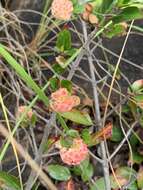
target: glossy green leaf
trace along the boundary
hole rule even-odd
[[[67,131],[66,134],[66,135],[71,137],[74,138],[79,137],[79,134],[77,130],[71,129]]]
[[[116,175],[120,177],[124,178],[129,182],[134,182],[136,179],[136,174],[137,174],[135,170],[133,168],[127,167],[121,167],[116,170]]]
[[[72,172],[73,171],[75,175],[81,176],[82,175],[82,171],[83,169],[88,167],[89,163],[89,158],[88,158],[84,160],[79,164],[81,165],[77,165],[72,168]]]
[[[69,30],[65,29],[61,31],[60,32],[58,35],[56,43],[56,47],[62,52],[63,52],[70,49],[71,47],[71,34]]]
[[[129,184],[128,190],[138,190],[138,187],[136,182],[132,183],[131,184],[130,186]]]
[[[62,75],[65,71],[64,67],[63,69],[59,64],[54,64],[52,67],[55,72],[60,75],[61,73]]]
[[[135,149],[136,145],[140,142],[139,141],[136,135],[133,134],[130,138],[130,143],[133,149],[134,147]],[[138,136],[138,133],[137,134]]]
[[[77,123],[88,126],[93,125],[93,123],[89,115],[89,114],[81,112],[81,111],[74,109],[69,112],[61,113],[58,113],[63,117],[67,119],[76,123]]]
[[[124,136],[122,132],[121,128],[114,126],[113,125],[112,133],[112,137],[110,139],[111,141],[116,142],[120,142],[123,138]]]
[[[73,171],[75,175],[81,176],[82,180],[85,182],[91,179],[92,176],[94,171],[93,166],[89,161],[89,158],[86,159],[79,164],[81,165],[73,166],[75,167],[71,170]]]
[[[106,190],[105,185],[104,178],[99,178],[101,179],[97,179],[95,182],[95,184],[90,187],[90,190]]]
[[[82,138],[87,145],[90,145],[91,143],[91,138],[90,131],[87,129],[83,129],[82,132],[81,137],[82,135]]]
[[[73,138],[72,138],[68,136],[69,137],[62,137],[61,135],[60,139],[60,143],[62,147],[70,148],[72,146],[73,142]]]
[[[126,30],[126,28],[124,27],[125,26],[119,23],[117,24],[115,24],[108,29],[108,31],[106,31],[105,36],[109,38],[113,38],[115,36],[119,36],[125,34]],[[117,76],[119,76],[119,77],[116,78],[120,78],[120,77],[120,73],[118,72]],[[111,67],[113,67],[112,64]]]
[[[5,172],[1,171],[0,174],[0,184],[2,184],[2,187],[8,188],[12,190],[20,190],[21,188],[20,183],[18,179],[17,177],[16,179],[16,177]]]
[[[135,164],[133,163],[139,164],[143,162],[143,156],[141,155],[136,151],[132,151],[132,159],[131,161],[131,156],[130,154],[130,159],[131,163],[132,163]]]
[[[84,182],[89,181],[93,175],[94,171],[93,166],[90,162],[87,167],[82,169],[82,173],[81,177]]]
[[[58,78],[54,77],[52,77],[51,79],[50,77],[49,83],[50,81],[50,86],[53,91],[56,91],[58,88],[58,82],[59,82]]]
[[[74,7],[74,14],[79,14],[83,13],[84,9],[84,5],[76,4]]]
[[[121,186],[125,186],[129,184],[128,188],[132,187],[136,187],[132,185],[135,183],[136,177],[136,173],[134,169],[127,167],[121,167],[117,169],[115,173],[119,183]],[[90,187],[90,190],[106,190],[105,186],[105,182],[103,177],[101,178],[100,178],[96,180],[94,185]],[[112,175],[110,175],[111,188],[116,189],[120,188],[119,187],[116,181]]]
[[[136,7],[126,7],[128,8],[124,8],[120,14],[114,17],[113,18],[113,22],[117,23],[125,21],[129,21],[135,19],[139,19],[143,18],[143,12]]]
[[[63,79],[61,82],[61,87],[66,88],[70,93],[72,89],[72,82],[68,80]]]
[[[66,181],[70,179],[71,177],[71,176],[70,172],[68,168],[60,165],[54,165],[50,164],[52,165],[48,165],[45,169],[53,179],[61,181]]]
[[[116,5],[117,1],[118,0],[102,0],[101,8],[100,9],[102,13],[107,13],[112,9],[114,9],[112,8]]]
[[[64,119],[63,120],[63,116],[62,118],[61,115],[57,113],[56,116],[59,122],[60,123],[62,128],[66,131],[68,131],[69,128],[68,127]]]

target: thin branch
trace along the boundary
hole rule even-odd
[[[98,96],[97,87],[97,83],[96,78],[94,72],[94,68],[93,64],[92,55],[90,53],[90,48],[88,44],[87,44],[86,48],[88,52],[88,60],[90,69],[91,77],[93,82],[92,83],[93,93],[94,99],[95,115],[96,113],[95,118],[98,124],[99,129],[103,128],[102,127],[100,111],[99,99]],[[100,144],[101,152],[103,161],[102,166],[103,166],[104,178],[105,182],[106,190],[110,190],[111,188],[109,174],[109,168],[107,159],[105,145],[103,140]],[[86,41],[87,39],[87,30],[85,22],[82,22],[84,37]]]

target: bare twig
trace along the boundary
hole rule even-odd
[[[94,73],[94,68],[91,54],[90,53],[90,48],[88,44],[87,44],[86,48],[88,52],[88,60],[90,69],[91,77],[93,82],[92,83],[93,92],[95,107],[94,105],[95,109],[95,118],[98,124],[99,129],[103,128],[102,127],[100,112],[100,108],[98,96],[97,87],[96,83],[97,85],[96,79]],[[111,188],[110,184],[109,171],[108,160],[107,162],[106,151],[105,146],[103,140],[100,144],[101,151],[102,155],[103,162],[102,164],[104,173],[104,177],[106,188],[106,190],[110,190]],[[83,27],[83,31],[85,39],[86,41],[87,39],[87,30],[85,22],[82,22]]]

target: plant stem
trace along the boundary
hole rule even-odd
[[[86,48],[88,52],[88,59],[90,70],[91,78],[93,82],[92,83],[93,93],[94,101],[95,113],[95,117],[96,121],[98,124],[99,129],[101,129],[103,127],[101,121],[100,109],[99,102],[98,94],[97,89],[97,83],[96,78],[94,73],[94,69],[92,57],[90,53],[90,47],[88,44]],[[106,154],[106,150],[104,142],[102,141],[100,144],[101,152],[103,161],[102,166],[103,166],[104,178],[105,182],[106,190],[111,190],[110,180],[109,175],[109,169],[108,162]],[[85,22],[82,22],[83,27],[83,31],[85,40],[86,41],[88,37],[87,32],[87,28]]]

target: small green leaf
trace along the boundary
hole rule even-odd
[[[52,67],[55,72],[60,75],[61,73],[62,75],[65,71],[64,67],[63,69],[59,64],[54,64]]]
[[[74,7],[74,14],[79,14],[83,13],[84,9],[84,5],[76,4]]]
[[[49,82],[50,80],[50,85],[52,90],[55,91],[58,89],[58,84],[59,80],[55,77],[54,77],[50,78]]]
[[[135,183],[136,177],[136,171],[134,169],[127,167],[121,167],[117,169],[115,173],[116,176],[118,181],[121,186],[126,186],[129,182],[130,184],[131,185],[127,187],[132,187],[133,183]],[[96,180],[94,185],[90,187],[90,190],[106,190],[104,178],[103,177]],[[120,188],[119,187],[116,181],[112,175],[110,175],[111,188],[116,189]]]
[[[61,83],[61,87],[66,88],[70,93],[72,89],[72,82],[68,80],[62,80]]]
[[[35,113],[34,112],[30,121],[32,126],[36,126],[35,125],[37,121],[37,117]]]
[[[71,129],[67,131],[66,134],[66,135],[74,138],[79,137],[79,134],[77,130]]]
[[[131,183],[128,187],[128,190],[138,190],[138,187],[136,182],[133,182],[135,183]]]
[[[81,162],[79,166],[82,170],[88,167],[89,163],[89,157],[87,158]]]
[[[90,188],[90,190],[106,190],[105,187],[105,185],[104,178],[99,178],[101,179],[96,180],[94,186],[93,184]]]
[[[71,47],[71,34],[69,30],[65,29],[63,30],[59,33],[57,38],[56,47],[62,52],[63,52],[70,49]]]
[[[21,188],[19,180],[14,176],[2,171],[0,173],[0,184],[4,185],[3,186],[12,190],[20,190]]]
[[[117,2],[117,0],[103,0],[101,6],[100,11],[101,9],[101,12],[105,14],[106,13],[107,13],[114,7]]]
[[[113,38],[115,36],[119,36],[125,34],[126,30],[125,26],[121,23],[117,23],[119,24],[115,24],[108,29],[105,33],[105,36],[109,38]],[[120,73],[122,73],[118,71],[117,75],[116,76],[117,80],[119,78],[120,80]],[[112,69],[113,66],[112,65],[110,66],[112,70],[111,71],[114,69],[116,68],[114,68]]]
[[[88,129],[84,129],[83,128],[82,133],[81,135],[84,141],[87,145],[90,145],[91,143],[91,138],[90,131]]]
[[[69,138],[63,137],[61,135],[60,139],[60,143],[62,147],[70,148],[71,147],[73,143],[73,139],[68,137]]]
[[[112,136],[110,140],[116,142],[120,142],[122,140],[124,136],[121,129],[119,127],[113,126],[112,132]]]
[[[48,165],[45,169],[53,179],[61,181],[66,181],[70,179],[71,177],[71,176],[70,172],[68,168],[60,165],[54,165],[50,164],[52,165]]]
[[[82,172],[80,167],[79,166],[78,164],[76,167],[75,165],[72,169],[71,167],[71,170],[75,175],[80,176],[81,176]]]
[[[135,19],[139,19],[143,18],[143,12],[136,7],[126,7],[128,8],[124,8],[120,14],[114,17],[113,18],[113,22],[117,23],[125,21],[129,21]]]
[[[116,175],[120,177],[125,178],[128,182],[131,181],[129,182],[134,182],[136,179],[136,174],[137,174],[135,170],[133,168],[127,167],[121,167],[116,170]]]
[[[135,136],[134,133],[130,138],[130,143],[133,149],[134,147],[135,149],[136,145],[140,142],[139,141],[136,135],[138,135],[138,134],[137,132]]]
[[[73,111],[63,113],[59,113],[61,116],[67,119],[76,123],[82,124],[88,126],[93,125],[93,123],[89,115],[90,114],[84,113],[75,109],[71,110]]]
[[[76,175],[81,176],[82,180],[85,182],[91,179],[91,178],[93,174],[93,170],[94,172],[93,167],[91,163],[89,163],[89,158],[86,159],[79,164],[81,165],[75,166],[74,167],[72,170],[75,174]]]
[[[62,118],[61,115],[57,113],[56,116],[58,120],[61,125],[62,128],[66,131],[70,130],[69,129],[64,119],[63,120],[63,116]]]
[[[90,162],[88,166],[89,167],[83,168],[81,178],[82,176],[82,180],[85,182],[90,180],[93,175],[94,169],[93,170],[93,166]]]
[[[143,162],[143,156],[138,153],[139,152],[133,151],[132,152],[132,161],[131,158],[131,153],[130,155],[130,159],[131,163],[132,163],[135,164],[133,163],[141,164],[139,163]]]
[[[71,56],[75,54],[76,53],[78,49],[76,48],[72,48],[68,50],[63,53],[67,55],[67,56]]]

